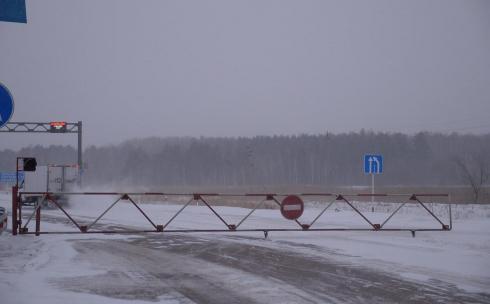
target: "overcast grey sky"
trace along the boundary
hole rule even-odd
[[[47,0],[39,1],[27,0],[28,24],[0,22],[0,81],[9,87],[17,103],[12,121],[49,121],[53,120],[84,121],[84,145],[115,143],[134,137],[163,136],[243,136],[356,131],[361,130],[414,132],[421,130],[490,133],[490,1],[413,1],[283,1],[228,1]],[[0,148],[13,148],[40,143],[76,143],[75,136],[0,134]]]

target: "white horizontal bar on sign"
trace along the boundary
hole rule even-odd
[[[284,211],[290,211],[301,210],[302,208],[303,207],[299,204],[294,204],[296,205],[285,205],[283,208]]]

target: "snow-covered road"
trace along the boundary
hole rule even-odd
[[[83,235],[12,236],[6,233],[0,236],[0,293],[7,303],[30,303],[35,298],[47,303],[130,303],[148,302],[181,303],[357,303],[367,302],[386,303],[490,303],[490,293],[486,290],[490,284],[490,224],[488,206],[459,207],[453,232],[421,232],[413,239],[409,233],[391,232],[376,233],[372,232],[277,232],[269,234],[267,241],[258,233],[213,234]],[[179,216],[173,228],[192,227],[222,228],[205,206],[191,206]],[[142,228],[147,227],[144,218],[133,210],[134,206],[124,203],[117,206],[101,220],[102,225],[122,224]],[[81,221],[91,219],[109,204],[94,201],[72,202],[69,212]],[[277,210],[260,210],[245,223],[250,227],[265,226],[271,227],[286,226]],[[354,225],[360,223],[351,211],[332,208],[318,224],[331,226]],[[181,206],[168,204],[142,204],[142,209],[156,217],[159,224]],[[42,226],[46,230],[51,231],[69,228],[57,210],[44,210]],[[432,219],[414,211],[407,210],[399,215],[397,224],[404,225],[416,221],[418,225],[430,227]],[[227,219],[234,220],[247,213],[247,208],[217,207]],[[306,218],[314,216],[321,206],[313,207],[302,216]],[[8,195],[0,196],[0,205],[9,208]],[[387,216],[375,212],[369,216]]]

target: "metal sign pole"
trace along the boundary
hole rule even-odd
[[[374,196],[375,192],[374,187],[374,173],[371,173],[371,195],[372,193],[371,198],[371,203],[374,203]]]

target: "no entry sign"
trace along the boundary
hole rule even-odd
[[[294,220],[298,218],[302,215],[304,208],[304,204],[301,198],[295,195],[290,195],[286,197],[285,197],[281,203],[281,213],[285,218],[290,220]]]

